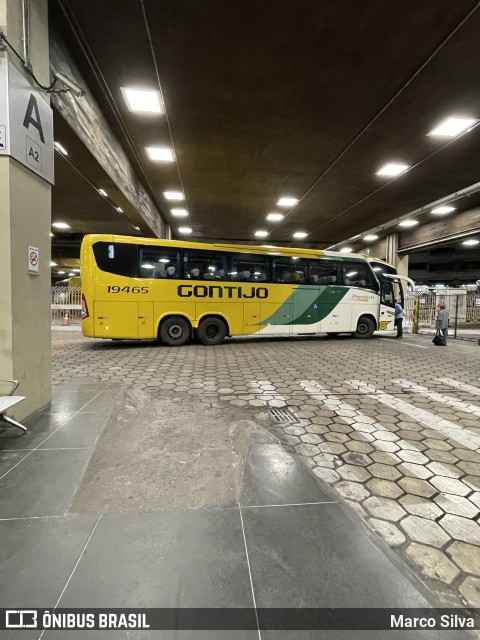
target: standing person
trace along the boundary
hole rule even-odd
[[[395,305],[395,317],[394,324],[397,330],[397,334],[396,339],[402,339],[403,335],[403,321],[404,317],[403,313],[403,309],[400,302],[398,300]]]
[[[441,331],[444,341],[445,347],[447,344],[449,317],[448,311],[446,309],[444,304],[440,304],[436,307],[438,308],[438,315],[436,321],[435,328]]]

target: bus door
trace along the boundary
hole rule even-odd
[[[381,330],[394,330],[395,305],[395,299],[393,282],[391,281],[382,280],[380,284],[380,308],[378,328]]]
[[[95,337],[104,338],[116,338],[135,339],[139,337],[138,302],[122,301],[107,301],[97,300],[94,304],[94,325]]]

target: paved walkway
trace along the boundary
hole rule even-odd
[[[53,375],[55,388],[52,406],[31,419],[32,432],[22,438],[4,430],[0,435],[0,506],[3,561],[11,578],[1,599],[9,606],[132,606],[248,606],[381,606],[421,606],[427,603],[480,606],[480,386],[480,352],[468,343],[454,342],[445,349],[434,348],[429,337],[407,336],[401,341],[379,337],[366,341],[345,338],[231,339],[220,347],[206,348],[194,343],[175,349],[152,343],[96,341],[71,332],[53,332]],[[158,578],[165,568],[172,588],[166,590]],[[40,553],[43,559],[32,579],[30,566]],[[259,637],[235,633],[231,638]],[[261,638],[279,637],[262,631]]]

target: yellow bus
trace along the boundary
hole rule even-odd
[[[377,330],[392,330],[394,326],[394,283],[401,279],[391,265],[368,256],[309,249],[228,244],[216,244],[108,235],[86,235],[81,250],[83,335],[90,337],[117,339],[157,339],[169,346],[180,346],[195,336],[203,345],[218,345],[228,336],[285,334],[301,335],[350,333],[358,338],[368,338]]]

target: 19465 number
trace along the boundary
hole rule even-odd
[[[117,285],[112,286],[107,284],[107,293],[118,293],[123,292],[137,294],[147,294],[150,289],[146,286],[138,287],[140,286],[132,286],[134,287],[127,286],[121,287]]]

